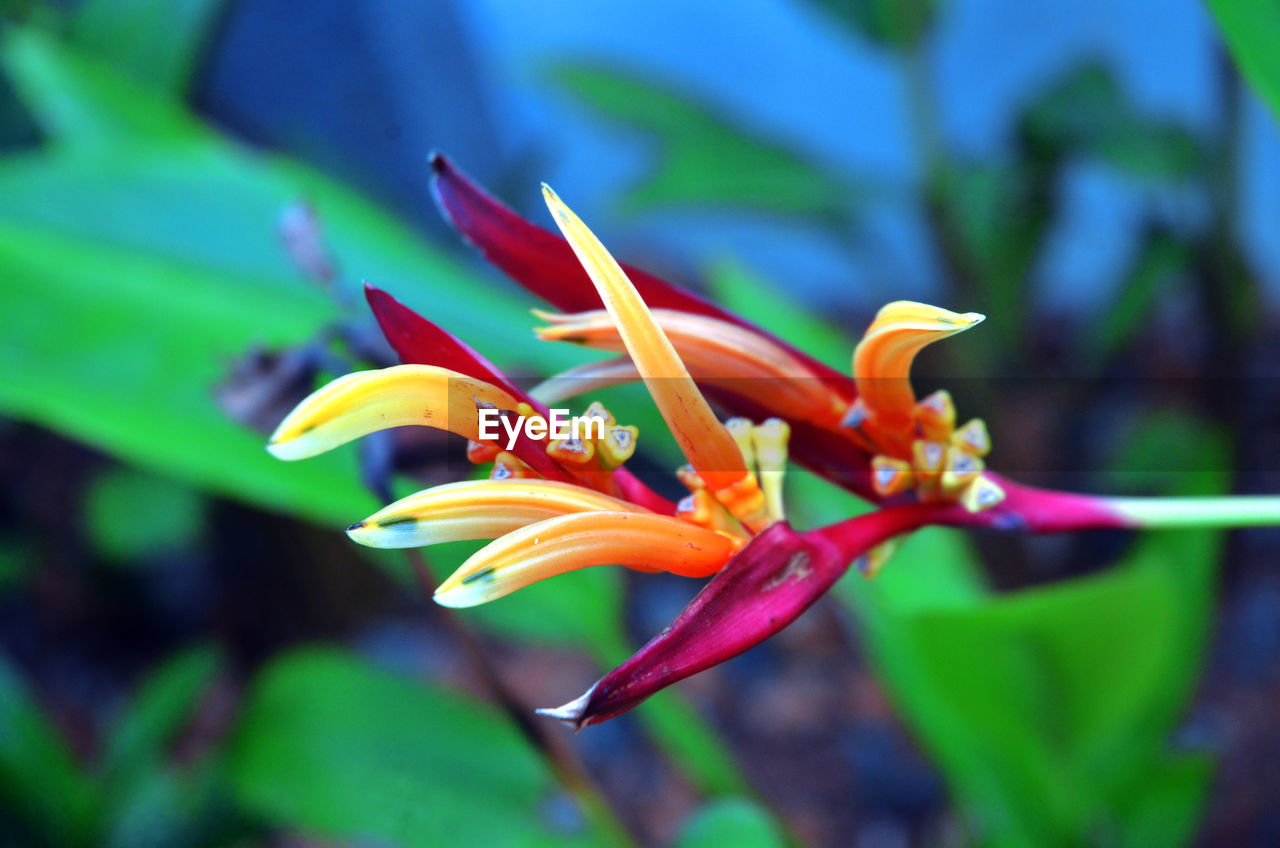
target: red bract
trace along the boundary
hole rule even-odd
[[[583,696],[559,708],[538,711],[561,720],[576,730],[624,713],[667,686],[738,655],[787,627],[831,588],[857,558],[879,544],[931,521],[931,511],[926,505],[916,504],[887,508],[825,528],[801,534],[784,522],[775,523],[759,534],[706,585],[667,629],[595,684]]]

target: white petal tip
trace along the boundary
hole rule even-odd
[[[266,446],[266,450],[277,459],[288,461],[303,459],[311,455],[305,451],[305,445],[298,440],[291,440],[283,442],[269,442]]]
[[[973,312],[964,313],[962,317],[966,319],[971,325],[975,325],[981,323],[986,320],[986,316],[984,314]]]
[[[583,714],[595,689],[594,685],[579,697],[559,707],[553,708],[539,708],[535,712],[539,715],[556,719],[564,723],[576,731],[580,729]]]
[[[495,597],[492,593],[479,590],[471,586],[464,584],[445,589],[436,591],[433,597],[434,602],[447,608],[460,609],[474,607],[485,603]]]

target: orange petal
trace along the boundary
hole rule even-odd
[[[640,507],[576,485],[549,480],[516,478],[502,481],[484,480],[465,481],[433,487],[397,501],[348,529],[348,535],[356,542],[376,548],[407,548],[461,540],[497,538],[527,525],[567,514],[595,511],[642,512]]]
[[[573,570],[607,564],[621,565],[647,570],[663,570],[684,576],[703,577],[716,573],[727,563],[741,543],[720,534],[668,516],[636,512],[589,512],[562,516],[533,524],[499,538],[473,555],[435,591],[435,601],[449,607],[470,607],[492,600],[538,581]]]
[[[917,353],[930,343],[970,328],[984,320],[986,316],[976,313],[961,314],[924,304],[907,301],[896,301],[881,309],[855,350],[853,357],[853,370],[859,393],[868,408],[886,427],[908,427],[915,400],[909,378],[910,368]]]
[[[810,420],[830,426],[836,425],[848,404],[795,356],[769,338],[738,325],[705,316],[665,309],[654,309],[650,314],[662,329],[696,382],[711,384],[760,401],[770,412],[785,418]],[[551,325],[534,331],[544,340],[572,342],[600,350],[623,352],[628,350],[611,315],[603,310],[566,315],[534,312]],[[620,382],[627,375],[619,364],[608,371],[610,377]]]

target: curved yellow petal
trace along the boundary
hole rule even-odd
[[[313,456],[375,431],[404,425],[422,425],[448,430],[473,440],[478,438],[477,404],[495,406],[501,409],[516,409],[518,401],[501,388],[445,368],[422,365],[402,365],[378,370],[358,372],[334,380],[305,399],[282,421],[269,440],[268,450],[279,459],[296,460]]]
[[[836,394],[802,362],[772,340],[746,328],[710,317],[666,309],[654,309],[649,312],[667,337],[695,381],[720,387],[750,398],[756,398],[777,414],[794,419],[803,419],[830,426],[837,425],[847,406],[847,401]],[[617,326],[607,311],[594,311],[564,315],[534,312],[550,325],[534,330],[542,340],[571,342],[595,349],[619,352],[627,350]],[[625,374],[620,367],[609,373],[620,380]]]
[[[715,493],[741,483],[748,474],[738,447],[717,419],[690,376],[672,344],[618,264],[584,223],[544,183],[543,194],[557,224],[591,278],[618,330],[625,346],[684,455]]]
[[[881,309],[856,348],[853,357],[853,372],[860,396],[869,410],[886,426],[909,423],[915,398],[909,379],[911,365],[918,352],[930,343],[966,330],[986,319],[979,313],[960,314],[925,304],[907,301],[896,301]]]
[[[573,484],[549,480],[512,478],[507,480],[474,480],[440,485],[409,496],[389,505],[348,529],[348,535],[358,543],[377,548],[407,548],[469,539],[494,539],[530,524],[567,514],[596,511],[643,512],[641,507]]]
[[[474,554],[436,590],[435,601],[447,607],[470,607],[501,597],[540,580],[576,569],[609,564],[620,565],[647,570],[663,570],[684,576],[703,577],[719,572],[742,543],[726,536],[668,516],[636,512],[593,512],[567,515],[533,524],[503,536]]]

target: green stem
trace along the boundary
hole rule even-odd
[[[1280,496],[1228,496],[1224,497],[1106,498],[1107,504],[1132,521],[1136,527],[1148,528],[1199,527],[1239,527],[1280,525]]]

